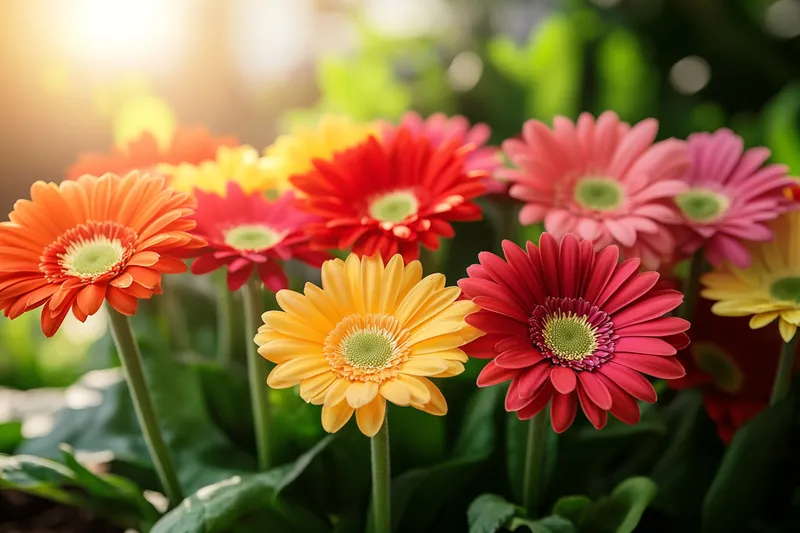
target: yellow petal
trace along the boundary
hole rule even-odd
[[[399,374],[395,379],[409,390],[411,397],[413,403],[419,403],[423,404],[430,402],[430,392],[422,381],[426,378],[420,378],[403,374]]]
[[[385,314],[391,313],[395,308],[398,295],[401,287],[404,270],[402,255],[394,255],[385,268],[381,284],[380,305],[379,303],[378,313]]]
[[[350,384],[350,385],[346,392],[346,398],[349,405],[355,409],[357,409],[373,401],[378,392],[378,384],[373,382],[355,382]]]
[[[779,316],[779,312],[771,312],[767,313],[764,313],[753,315],[750,320],[749,325],[751,329],[758,329],[764,327],[769,324],[773,321]]]
[[[345,261],[344,274],[347,281],[347,285],[350,296],[350,300],[353,307],[354,312],[361,314],[365,313],[363,293],[361,283],[361,261],[357,255],[351,253]]]
[[[408,342],[412,345],[420,343],[436,337],[453,334],[458,334],[459,331],[468,327],[465,322],[458,320],[434,320],[420,328],[410,336]]]
[[[332,406],[325,404],[322,408],[322,424],[325,431],[329,433],[335,433],[344,426],[351,417],[353,413],[353,409],[345,402],[341,402]]]
[[[465,364],[468,360],[468,355],[461,349],[457,348],[451,349],[433,353],[434,355],[448,361],[458,361]]]
[[[750,299],[748,300],[726,300],[715,303],[712,307],[712,312],[720,316],[728,316],[732,317],[747,316],[751,314],[775,311],[781,309],[782,305],[769,302],[763,299]]]
[[[395,379],[385,381],[380,387],[380,394],[387,400],[399,406],[408,406],[411,402],[411,394],[408,388]]]
[[[287,290],[281,290],[276,295],[276,300],[278,304],[283,310],[291,315],[293,319],[301,320],[309,326],[321,332],[326,334],[335,327],[335,323],[333,323],[315,307],[311,301],[305,296],[293,291]]]
[[[309,327],[302,321],[295,318],[282,311],[268,311],[262,315],[262,319],[266,327],[292,337],[302,339],[309,341],[321,343],[325,343],[326,334]]]
[[[800,326],[800,310],[789,310],[787,311],[782,311],[780,314],[782,319],[796,326]]]
[[[415,356],[410,358],[400,366],[400,372],[407,374],[419,376],[431,376],[446,371],[448,367],[447,363],[442,359],[435,356]]]
[[[263,357],[275,363],[282,363],[290,359],[301,357],[318,356],[323,356],[323,347],[321,344],[285,337],[281,339],[268,342],[259,347],[258,352]]]
[[[304,294],[317,310],[327,318],[330,323],[335,324],[341,320],[342,316],[328,296],[322,289],[311,283],[306,283],[304,287]]]
[[[322,287],[323,291],[327,294],[340,315],[345,316],[353,312],[353,307],[349,293],[347,280],[344,274],[344,261],[337,259],[324,262],[321,271]]]
[[[324,357],[309,357],[292,359],[283,363],[277,365],[270,373],[268,377],[267,383],[270,387],[278,389],[283,388],[287,388],[296,385],[301,381],[319,374],[330,370],[330,365]]]
[[[420,261],[416,260],[406,265],[402,274],[399,291],[398,290],[395,306],[402,302],[403,300],[413,287],[421,281],[423,270]]]
[[[787,322],[781,317],[779,321],[779,331],[783,340],[787,343],[791,341],[796,333],[797,328],[798,327],[794,325]]]
[[[424,355],[458,348],[466,343],[465,339],[459,335],[455,334],[448,334],[444,335],[433,337],[418,343],[411,346],[411,352],[415,355]]]
[[[380,313],[381,283],[384,268],[383,260],[377,255],[371,258],[362,258],[361,267],[361,284],[364,296],[364,300],[365,312],[369,314]]]
[[[406,327],[413,330],[415,328],[427,324],[428,322],[437,320],[439,314],[448,309],[456,300],[462,291],[457,287],[448,287],[434,292],[428,298],[420,307],[406,322]]]
[[[433,415],[442,416],[446,414],[448,409],[445,399],[437,387],[429,380],[425,378],[419,378],[429,392],[430,394],[430,401],[428,402],[417,404],[411,404],[416,408]]]
[[[397,319],[408,328],[408,321],[424,304],[424,302],[430,298],[434,291],[437,283],[437,277],[444,277],[440,274],[432,274],[413,286],[405,297],[398,306],[394,314]]]
[[[380,429],[384,422],[385,417],[386,405],[385,399],[382,396],[378,395],[368,404],[356,410],[356,414],[357,424],[362,433],[368,437],[373,437]]]
[[[299,392],[301,397],[308,403],[319,404],[323,401],[328,388],[336,380],[336,375],[332,372],[326,372],[303,380],[300,384]]]
[[[448,369],[438,374],[433,375],[429,377],[442,378],[451,377],[459,375],[465,371],[465,367],[461,362],[455,361],[446,361]]]
[[[349,381],[345,379],[338,379],[329,387],[324,400],[325,405],[333,406],[345,400],[346,393],[350,385]]]

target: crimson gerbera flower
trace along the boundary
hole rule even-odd
[[[249,278],[255,269],[263,282],[274,293],[288,287],[288,280],[279,261],[298,259],[317,267],[330,257],[326,254],[309,248],[309,240],[303,230],[306,225],[318,220],[313,216],[299,211],[293,207],[294,195],[289,191],[272,203],[259,193],[245,194],[240,185],[233,181],[227,183],[227,191],[224,197],[196,190],[197,207],[194,215],[197,225],[193,233],[205,239],[208,244],[191,266],[191,272],[197,275],[208,273],[226,265],[228,286],[231,291],[238,290]]]
[[[720,317],[711,312],[712,301],[701,299],[692,322],[692,344],[688,349],[680,351],[677,356],[686,370],[686,377],[668,382],[672,389],[698,388],[702,391],[705,410],[716,426],[718,435],[726,444],[730,443],[736,431],[759,412],[768,407],[777,369],[782,341],[774,328],[762,328],[754,330],[749,327],[749,317]],[[799,368],[795,363],[795,375]]]
[[[674,356],[677,350],[688,345],[688,322],[680,318],[663,316],[678,306],[684,298],[679,291],[657,288],[658,272],[639,272],[640,260],[635,257],[618,264],[619,250],[613,245],[595,253],[593,242],[568,233],[560,242],[546,232],[537,246],[528,241],[526,251],[509,241],[502,242],[506,260],[485,251],[479,255],[480,264],[469,267],[468,278],[460,280],[459,285],[467,296],[483,309],[466,317],[467,322],[488,334],[463,348],[473,357],[491,359],[478,377],[478,386],[488,386],[511,380],[505,403],[506,410],[517,412],[520,419],[530,419],[549,404],[554,431],[563,432],[573,423],[579,402],[588,420],[598,429],[606,426],[608,411],[625,423],[636,424],[639,418],[638,400],[654,403],[657,393],[643,374],[672,380],[684,375],[684,369]]]
[[[440,237],[451,237],[455,234],[450,221],[470,221],[481,219],[481,208],[470,200],[485,193],[484,172],[465,171],[465,159],[470,153],[470,147],[463,147],[459,137],[437,146],[424,136],[416,136],[404,127],[399,129],[396,136],[382,143],[373,136],[357,146],[333,156],[331,161],[314,160],[315,169],[306,174],[293,176],[290,180],[302,194],[297,203],[302,209],[324,220],[308,228],[316,247],[346,249],[351,247],[355,254],[370,256],[380,252],[385,259],[400,252],[406,262],[416,259],[419,254],[419,243],[433,250],[438,249]]]
[[[102,175],[108,172],[124,175],[133,170],[150,170],[162,163],[176,165],[181,163],[196,164],[216,157],[217,149],[221,146],[236,146],[236,139],[231,137],[212,137],[204,127],[187,129],[177,128],[168,147],[162,149],[153,133],[145,131],[136,139],[131,141],[124,147],[115,147],[107,154],[82,154],[79,158],[67,171],[67,179],[76,179],[84,174]]]

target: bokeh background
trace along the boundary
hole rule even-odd
[[[344,113],[360,120],[398,118],[406,111],[459,113],[492,126],[495,144],[518,133],[524,120],[613,109],[630,122],[653,116],[661,122],[660,137],[684,137],[692,131],[730,126],[750,144],[771,147],[775,161],[787,164],[800,176],[800,0],[1,0],[0,5],[0,210],[7,213],[35,180],[59,181],[80,152],[104,152],[148,129],[165,139],[176,125],[204,125],[216,135],[232,135],[260,149],[294,125],[312,121],[324,112]],[[22,431],[31,437],[48,431],[47,417],[20,415],[19,408],[44,413],[76,398],[18,391],[70,385],[85,371],[114,365],[101,314],[83,325],[73,321],[53,339],[42,339],[35,312],[12,323],[0,318],[0,451]]]

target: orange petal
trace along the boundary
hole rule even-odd
[[[161,275],[156,271],[148,268],[136,266],[131,266],[126,269],[126,273],[130,274],[136,282],[148,288],[154,288],[161,282]]]
[[[143,251],[133,255],[128,262],[128,266],[134,266],[151,267],[157,263],[160,257],[160,254],[150,251]]]
[[[62,312],[52,315],[48,311],[46,306],[42,311],[41,316],[41,326],[44,333],[47,337],[52,337],[59,329],[69,311],[69,308],[64,309]]]
[[[80,291],[77,296],[76,302],[81,311],[86,315],[93,315],[98,311],[104,300],[107,286],[105,283],[89,284]]]
[[[109,303],[112,307],[123,315],[132,316],[135,314],[137,308],[138,302],[137,298],[127,293],[123,290],[115,287],[108,287],[106,297]]]
[[[179,274],[187,271],[188,269],[187,265],[181,259],[170,256],[161,256],[157,263],[151,266],[151,268],[162,274]]]
[[[126,272],[124,272],[118,276],[109,283],[113,286],[124,289],[130,287],[134,282],[133,276]]]

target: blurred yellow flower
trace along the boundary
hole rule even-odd
[[[279,179],[274,167],[268,158],[261,157],[256,149],[250,146],[245,145],[236,147],[221,146],[218,150],[215,159],[197,164],[159,165],[158,170],[168,178],[171,186],[179,191],[191,192],[195,189],[224,196],[226,191],[226,184],[230,181],[237,182],[248,195],[254,192],[281,192],[290,186],[286,179]]]
[[[347,149],[363,141],[371,134],[377,134],[377,129],[375,125],[354,122],[346,116],[330,115],[324,115],[314,128],[300,127],[288,134],[279,136],[274,143],[265,149],[264,155],[268,157],[273,165],[276,173],[276,179],[284,181],[293,175],[306,173],[313,168],[312,159],[328,160],[336,153]]]
[[[775,237],[771,241],[752,243],[748,246],[751,254],[751,266],[746,269],[738,268],[727,262],[715,271],[703,276],[702,281],[706,288],[701,293],[703,297],[718,301],[711,307],[714,313],[721,316],[751,316],[750,327],[754,329],[764,327],[779,318],[779,330],[784,341],[788,342],[793,338],[800,323],[800,213],[792,212],[778,218],[770,225]]]
[[[395,255],[385,267],[380,256],[359,258],[352,253],[345,262],[340,259],[329,260],[322,266],[322,289],[307,282],[303,294],[285,290],[276,293],[277,300],[283,311],[268,311],[262,317],[264,322],[255,338],[260,354],[277,365],[269,375],[268,384],[274,388],[288,388],[299,384],[300,397],[313,404],[322,406],[322,425],[327,432],[337,432],[355,413],[358,426],[366,436],[374,436],[383,424],[387,400],[399,406],[410,406],[434,415],[444,415],[448,411],[445,399],[430,378],[450,377],[462,373],[468,356],[459,348],[482,334],[464,321],[466,315],[477,310],[477,306],[468,300],[458,301],[459,287],[446,287],[443,274],[433,274],[423,279],[420,261],[412,261],[405,267],[401,255]]]

